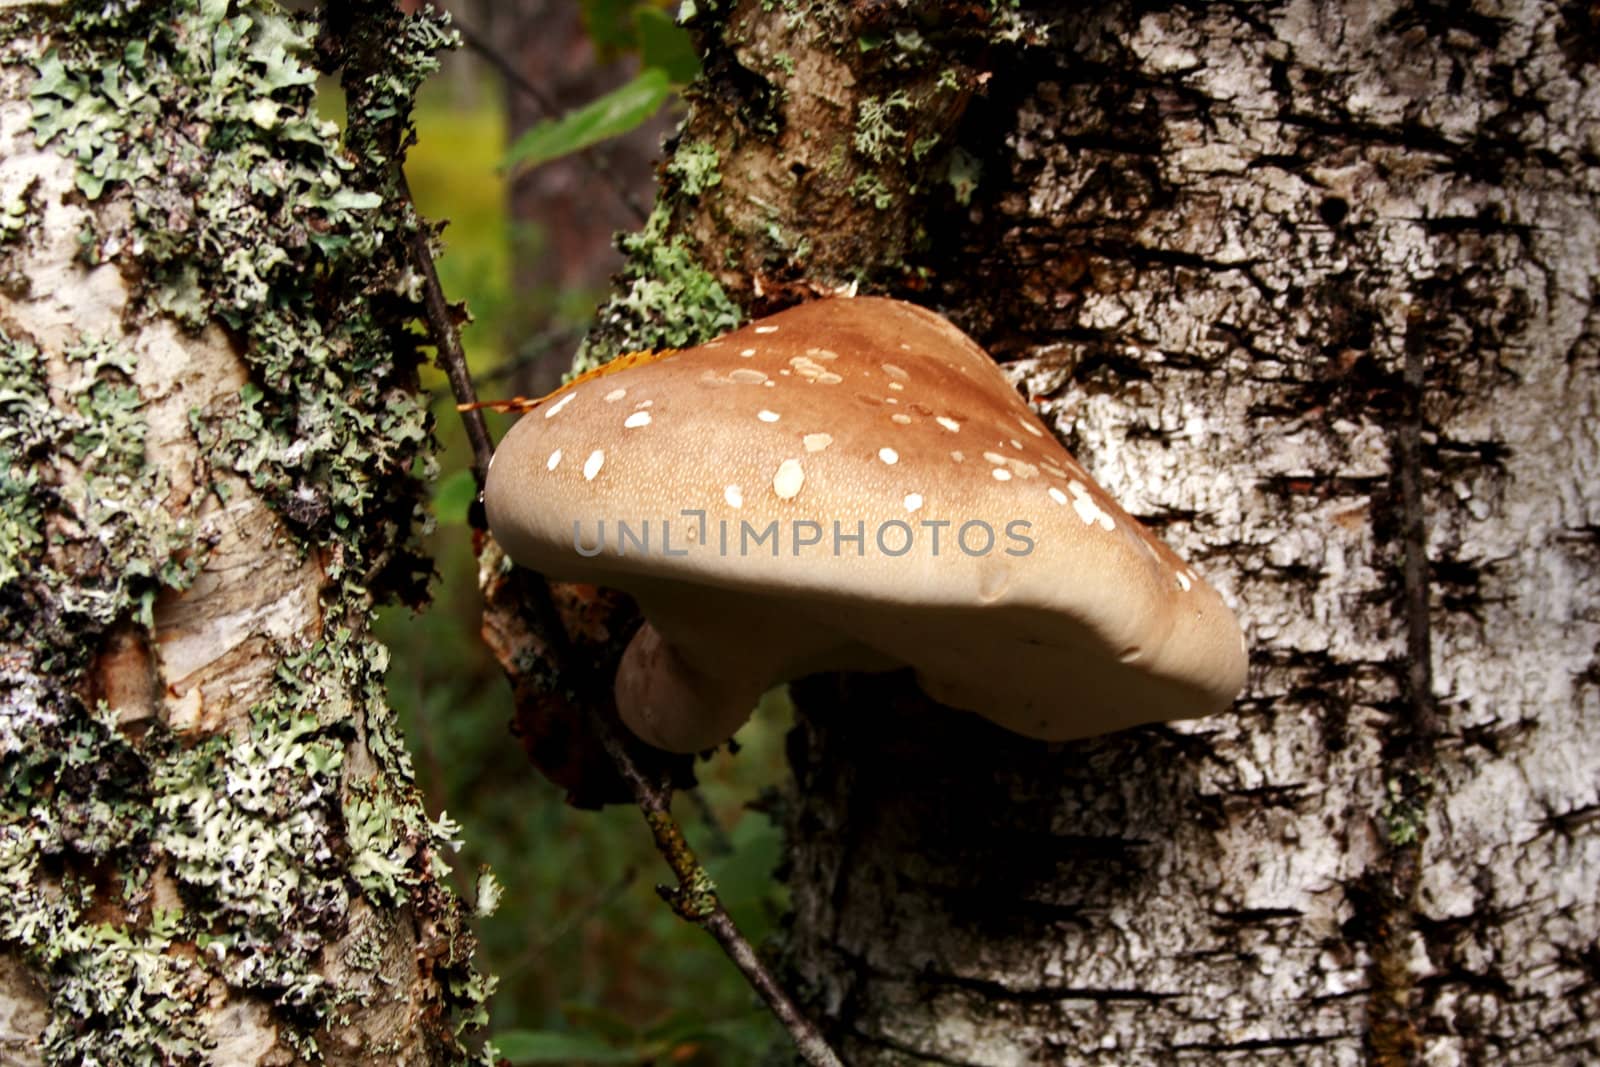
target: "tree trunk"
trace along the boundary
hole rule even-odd
[[[795,914],[789,957],[808,1000],[851,1064],[1580,1063],[1600,1058],[1600,729],[1600,433],[1600,69],[1591,7],[1526,1],[1472,12],[1433,4],[1107,5],[1017,14],[933,1],[833,8],[808,19],[747,0],[694,17],[707,63],[657,214],[591,347],[628,349],[731,298],[747,308],[852,281],[940,308],[998,354],[1100,482],[1205,572],[1239,609],[1253,647],[1250,687],[1230,713],[1063,746],[1033,743],[927,702],[902,678],[817,679],[795,688],[803,714],[790,746],[797,781],[786,808]],[[640,289],[682,281],[658,268],[671,250],[692,252],[698,283],[665,315],[640,314]]]
[[[457,1032],[482,1006],[463,909],[446,887],[449,827],[426,818],[382,683],[386,654],[367,626],[375,602],[421,597],[428,565],[418,552],[431,440],[419,393],[405,240],[418,223],[396,196],[395,160],[411,94],[445,37],[432,19],[402,20],[387,2],[342,6],[349,23],[329,29],[269,5],[7,3],[0,15],[0,943],[0,1063],[441,1064],[466,1058]],[[350,154],[312,109],[317,61],[347,64]]]

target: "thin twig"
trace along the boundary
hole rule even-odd
[[[408,240],[413,265],[422,277],[425,314],[437,349],[439,362],[443,367],[459,404],[476,404],[477,397],[457,328],[441,286],[429,244],[428,233],[419,216],[416,225],[411,228]],[[463,411],[462,416],[474,456],[472,470],[478,489],[483,489],[494,450],[482,412],[474,407]],[[415,215],[416,211],[405,176],[402,170],[398,175],[398,191]]]
[[[563,109],[537,85],[525,77],[517,67],[475,31],[462,22],[459,18],[451,16],[465,46],[490,64],[510,86],[535,102],[548,118],[555,118]],[[587,168],[607,184],[639,222],[645,222],[648,214],[634,193],[618,177],[604,148],[592,147],[578,153]]]
[[[649,826],[657,848],[677,878],[677,888],[658,890],[679,916],[706,929],[789,1033],[804,1061],[812,1067],[844,1067],[818,1030],[806,1019],[773,976],[723,906],[713,884],[670,812],[671,787],[649,779],[636,764],[609,697],[610,689],[591,677],[592,671],[574,654],[547,585],[540,576],[527,583],[533,602],[527,606],[547,644],[555,672],[574,681],[574,687],[592,712],[596,735],[630,789]],[[435,271],[425,229],[416,226],[410,244],[413,262],[422,279],[426,314],[439,356],[461,406],[478,402],[456,327]],[[474,473],[481,487],[493,449],[479,410],[469,409],[462,412],[474,451]],[[414,212],[402,174],[398,188]]]

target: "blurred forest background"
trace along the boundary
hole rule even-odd
[[[391,648],[390,697],[401,714],[430,812],[446,812],[464,828],[455,874],[459,893],[471,900],[480,865],[488,865],[506,889],[499,909],[479,922],[480,966],[498,977],[490,1038],[512,1063],[751,1064],[780,1034],[709,937],[678,919],[653,891],[667,874],[637,810],[575,811],[531,768],[508,728],[512,712],[509,686],[480,641],[477,584],[465,515],[472,493],[465,439],[444,379],[428,378],[442,450],[432,550],[438,574],[432,607],[420,614],[393,608],[381,619],[380,634]],[[419,208],[432,220],[449,220],[439,272],[449,298],[466,301],[474,319],[463,335],[481,398],[542,394],[556,385],[620,261],[612,235],[639,227],[654,197],[654,168],[683,108],[676,92],[695,72],[687,37],[671,20],[677,4],[610,0],[460,0],[447,4],[466,42],[423,93],[406,170]],[[773,936],[782,910],[777,829],[761,809],[783,774],[784,701],[771,698],[739,738],[740,751],[699,764],[700,790],[678,798],[675,811],[707,863],[731,912],[756,945]],[[632,126],[583,152],[571,152],[574,143]]]

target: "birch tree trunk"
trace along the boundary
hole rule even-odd
[[[694,6],[707,66],[660,203],[592,349],[627,348],[663,338],[668,322],[712,319],[724,298],[749,307],[852,281],[939,307],[999,355],[1100,482],[1200,567],[1239,609],[1253,645],[1250,687],[1229,714],[1066,745],[1035,744],[930,704],[902,678],[816,679],[801,686],[787,821],[795,914],[789,956],[803,991],[851,1064],[1580,1064],[1600,1059],[1600,566],[1600,70],[1592,6],[1530,1],[1456,8],[1431,3],[1105,4],[1023,12],[931,1],[806,9],[746,1]],[[672,314],[648,311],[661,293],[675,294]]]
[[[443,877],[450,829],[427,819],[381,682],[387,656],[367,626],[375,602],[421,596],[428,566],[417,550],[431,442],[425,405],[416,393],[417,354],[404,238],[419,224],[396,195],[395,159],[412,93],[446,35],[434,18],[403,20],[389,3],[347,4],[333,27],[259,3],[28,4],[5,0],[0,9],[0,1064],[441,1064],[467,1058],[457,1032],[479,1012],[487,989],[471,967],[472,939]],[[312,111],[316,62],[345,66],[349,138]]]

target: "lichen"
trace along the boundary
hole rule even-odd
[[[913,105],[910,96],[902,90],[897,90],[883,97],[868,96],[862,99],[858,107],[856,123],[852,137],[852,146],[865,157],[875,162],[884,162],[905,140],[907,131],[894,125],[895,116],[910,111]]]
[[[234,732],[194,740],[149,722],[134,735],[88,693],[88,668],[112,632],[150,635],[156,597],[186,587],[204,563],[208,544],[166,506],[163,475],[144,460],[147,431],[131,348],[89,335],[64,350],[69,384],[46,387],[44,355],[25,340],[0,334],[0,750],[0,937],[46,979],[52,1014],[44,1052],[49,1062],[192,1063],[205,1057],[196,1021],[217,979],[282,1008],[280,1032],[302,1057],[317,1058],[316,1033],[361,995],[329,987],[321,952],[344,933],[356,893],[380,909],[409,904],[445,942],[430,950],[443,992],[436,1009],[448,1034],[481,1019],[491,982],[474,973],[463,905],[440,884],[452,828],[427,820],[382,682],[388,656],[366,627],[376,601],[424,597],[428,564],[418,548],[433,462],[429,417],[416,387],[418,305],[404,248],[419,222],[400,200],[393,156],[404,148],[411,95],[450,33],[438,16],[401,17],[389,4],[365,3],[345,42],[373,58],[353,92],[346,137],[313,111],[317,22],[269,5],[200,0],[71,5],[54,16],[71,26],[33,54],[33,128],[38,141],[74,162],[77,191],[91,207],[113,202],[80,237],[85,261],[121,260],[134,287],[127,324],[167,316],[191,328],[227,325],[250,371],[249,385],[190,417],[209,491],[225,498],[231,475],[243,479],[277,511],[293,545],[324,560],[323,636],[309,647],[279,647],[275,688]],[[27,192],[0,205],[0,244],[27,231]],[[150,907],[152,871],[175,883],[182,907],[159,912]],[[350,782],[343,755],[359,737],[375,768]]]
[[[684,196],[697,197],[721,183],[722,177],[719,171],[719,157],[714,145],[699,141],[680,144],[666,168],[669,177]]]
[[[597,329],[589,335],[574,362],[573,374],[581,373],[626,352],[690,346],[739,326],[743,315],[714,276],[701,264],[683,236],[666,237],[671,209],[660,200],[642,230],[622,236],[618,245],[629,256],[621,276],[624,288],[599,310]]]

